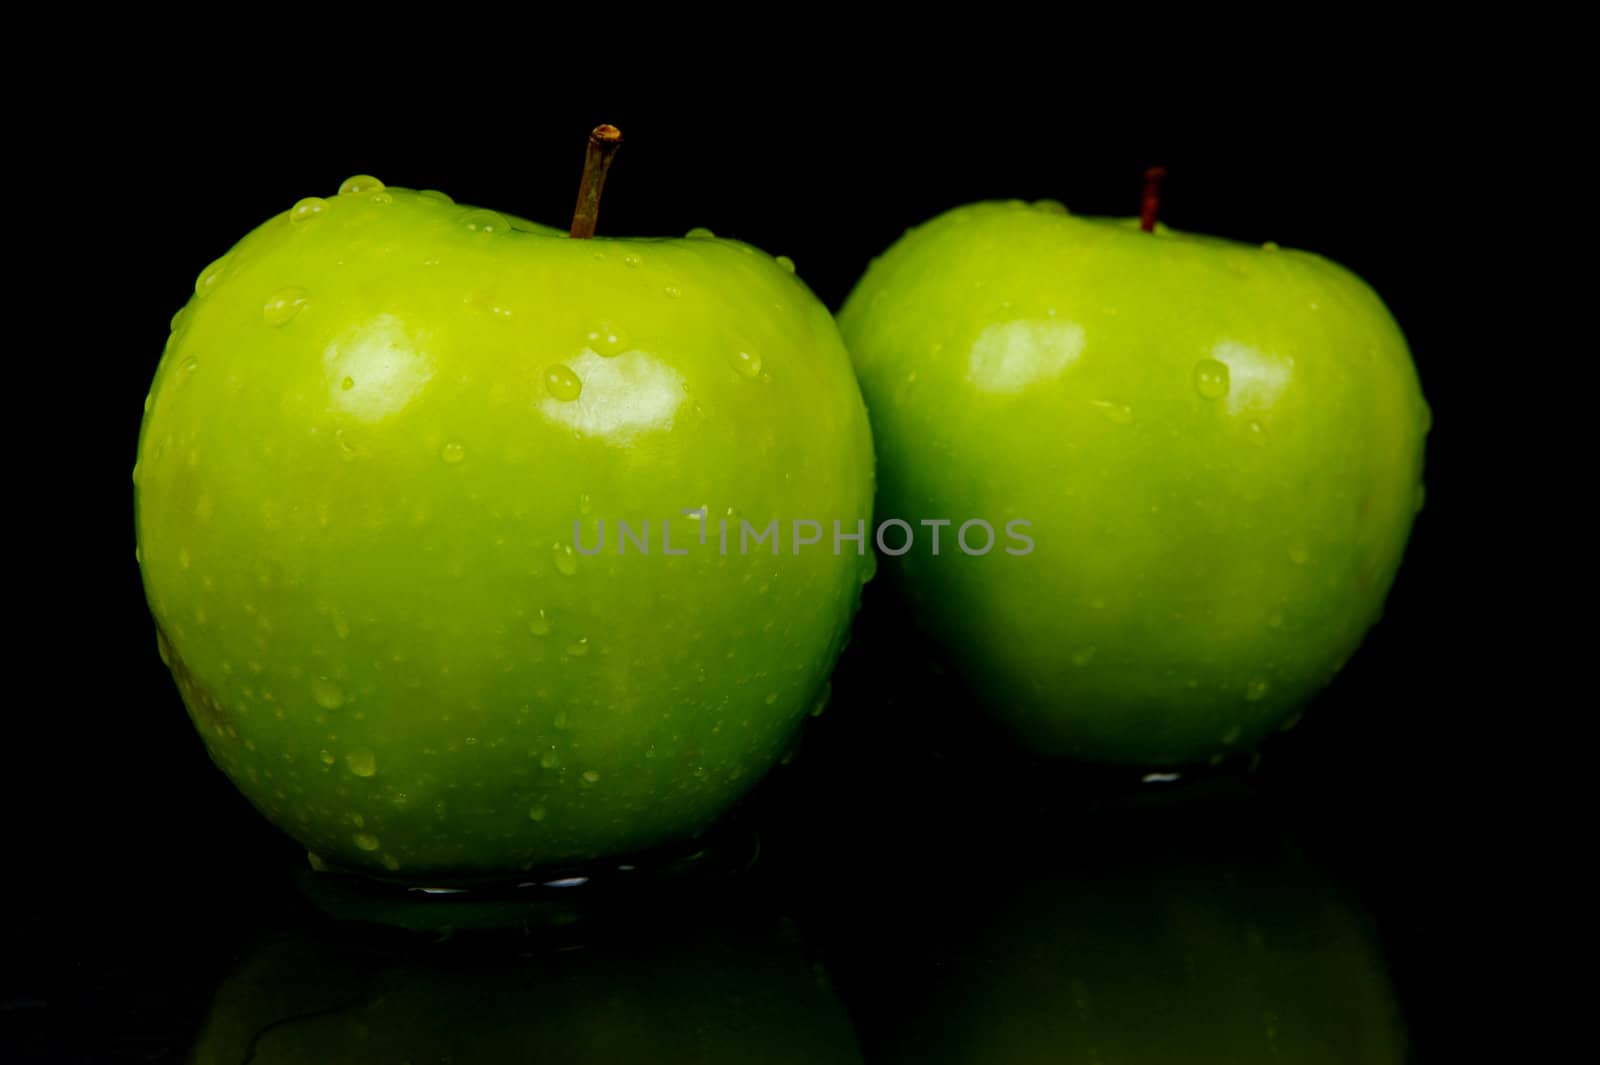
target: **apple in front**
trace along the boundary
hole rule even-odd
[[[362,178],[270,219],[199,276],[194,297],[178,315],[146,406],[135,471],[138,552],[162,650],[212,758],[264,814],[328,864],[402,877],[505,872],[637,851],[700,834],[780,759],[816,702],[849,629],[868,564],[853,551],[720,553],[700,540],[709,521],[871,517],[872,447],[862,400],[833,319],[794,274],[754,247],[723,239],[580,239],[512,217]],[[593,549],[597,531],[650,523],[651,550]]]

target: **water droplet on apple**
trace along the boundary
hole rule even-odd
[[[565,653],[568,657],[579,658],[586,656],[588,654],[590,645],[587,637],[582,637],[566,646]]]
[[[378,850],[381,844],[377,837],[370,833],[364,832],[360,832],[353,835],[353,840],[358,848],[363,851],[370,852]]]
[[[748,379],[757,379],[761,372],[761,361],[758,355],[744,351],[735,351],[730,360],[733,367],[740,375]]]
[[[353,195],[366,192],[380,191],[385,189],[384,184],[378,179],[369,175],[355,175],[345,180],[338,189],[338,195]]]
[[[269,297],[263,308],[263,319],[266,325],[273,327],[281,327],[295,318],[301,311],[307,302],[308,294],[304,288],[290,286],[279,290]]]
[[[529,631],[536,636],[544,636],[550,634],[552,626],[546,615],[546,611],[541,608],[529,622]]]
[[[542,768],[549,769],[557,768],[562,763],[559,755],[555,750],[550,750],[543,753],[540,758],[540,764]]]
[[[463,227],[472,232],[487,236],[504,234],[510,231],[509,222],[497,212],[486,209],[476,209],[465,215],[461,223]]]
[[[530,807],[528,811],[528,818],[535,822],[541,822],[546,819],[547,813],[546,808],[542,805],[536,805]]]
[[[1097,648],[1093,646],[1078,649],[1071,654],[1070,659],[1073,665],[1080,668],[1085,667],[1090,664],[1097,652]]]
[[[334,754],[328,750],[322,750],[319,756],[320,760],[326,765],[331,766],[335,764],[336,758]]]
[[[186,313],[188,309],[187,304],[174,312],[169,322],[169,332],[175,334],[179,332],[186,319]]]
[[[1033,202],[1032,207],[1038,211],[1049,214],[1065,215],[1070,213],[1067,208],[1062,202],[1052,199],[1042,199]]]
[[[783,255],[778,255],[775,260],[777,264],[787,272],[792,274],[796,272],[796,266],[794,262],[790,257]]]
[[[568,367],[562,364],[552,365],[546,372],[545,377],[546,389],[552,397],[561,402],[571,402],[578,399],[582,390],[582,383],[578,376]]]
[[[1230,388],[1230,373],[1228,365],[1216,359],[1207,358],[1196,363],[1193,372],[1193,378],[1195,386],[1200,395],[1207,399],[1218,399],[1227,395]]]
[[[1290,548],[1287,553],[1290,561],[1297,566],[1302,566],[1308,563],[1310,556],[1308,550],[1304,546],[1297,545]]]
[[[424,189],[417,192],[417,198],[443,206],[453,205],[454,201],[449,195],[441,191],[433,189]]]
[[[603,325],[588,332],[586,339],[590,347],[599,354],[605,357],[613,357],[620,354],[627,349],[628,344],[623,334],[613,326]]]
[[[353,377],[345,376],[342,380],[340,386],[342,390],[347,391],[352,389],[354,385]]]
[[[452,441],[444,445],[441,451],[441,458],[445,463],[453,465],[461,463],[465,456],[464,447],[460,443]]]
[[[641,265],[642,260],[637,254],[626,254],[623,260],[625,266],[629,268],[636,268]]]
[[[339,684],[326,677],[319,677],[312,682],[312,693],[317,704],[325,709],[331,710],[338,709],[345,702],[345,695]]]
[[[180,548],[177,556],[179,565],[182,570],[188,570],[191,566],[191,557],[187,548]]]
[[[697,226],[690,229],[685,236],[689,239],[714,239],[715,235],[713,231],[706,227],[701,226]]]
[[[226,264],[226,256],[207,266],[198,276],[195,283],[195,292],[197,297],[204,298],[213,291],[221,280]],[[172,325],[175,332],[183,312],[182,308],[174,317]]]
[[[1234,725],[1227,729],[1220,738],[1220,742],[1225,745],[1233,745],[1239,740],[1242,734],[1242,727],[1238,725]]]
[[[573,576],[578,571],[578,561],[572,545],[568,543],[559,543],[554,546],[555,566],[558,572],[565,576]]]
[[[678,298],[681,294],[681,289],[675,285],[669,285],[664,288],[664,294],[669,298]]]
[[[1245,689],[1245,700],[1251,702],[1257,702],[1264,698],[1268,692],[1270,687],[1269,681],[1258,678],[1248,682]]]
[[[384,854],[380,860],[385,869],[392,872],[399,871],[401,864],[397,858],[390,854]]]
[[[345,762],[350,772],[359,777],[367,778],[373,776],[377,770],[376,758],[373,752],[366,748],[357,748],[345,754]]]
[[[775,691],[769,692],[764,701],[766,705],[772,705],[776,703],[779,697],[779,693]]]
[[[1130,424],[1133,419],[1133,411],[1130,405],[1117,401],[1101,399],[1093,401],[1094,405],[1098,408],[1107,419],[1116,424]]]
[[[135,555],[136,564],[142,564],[142,549],[136,544]]]
[[[1267,241],[1262,246],[1262,250],[1268,252],[1276,252],[1280,250],[1278,243],[1271,241]]]
[[[289,216],[291,223],[302,224],[314,218],[326,210],[328,206],[327,201],[319,197],[305,197],[299,201],[290,209]]]
[[[1266,442],[1266,438],[1263,424],[1259,421],[1253,420],[1248,423],[1248,438],[1251,443],[1257,446],[1264,446]]]
[[[588,784],[593,784],[598,783],[601,778],[599,773],[593,770],[587,770],[581,775],[584,782]]]
[[[1414,510],[1414,514],[1419,514],[1424,510],[1426,493],[1425,485],[1419,483],[1416,488],[1413,502]]]
[[[570,717],[566,711],[564,710],[558,712],[553,721],[554,727],[559,730],[565,730],[571,727]]]
[[[1433,415],[1430,404],[1423,400],[1421,407],[1421,433],[1425,435],[1429,434],[1433,425]]]

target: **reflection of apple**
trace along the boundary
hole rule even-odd
[[[314,852],[336,864],[402,875],[523,868],[645,848],[700,832],[779,759],[824,684],[858,602],[860,562],[853,553],[718,554],[714,526],[721,517],[857,521],[870,515],[873,462],[865,414],[846,354],[829,314],[793,274],[753,247],[720,239],[582,240],[444,198],[352,178],[335,198],[305,200],[256,229],[199,277],[194,298],[178,315],[147,404],[135,473],[139,555],[163,651],[212,757],[260,810]],[[617,520],[651,524],[651,553],[614,553]],[[573,548],[578,520],[591,548],[598,521],[612,530],[605,552],[588,558]],[[684,510],[708,510],[713,538],[702,541]]]
[[[866,906],[857,926],[840,930],[839,988],[859,1019],[863,1045],[874,1061],[927,1065],[1082,1065],[1099,1062],[1215,1065],[1387,1065],[1406,1061],[1406,1035],[1384,962],[1368,920],[1290,848],[1266,841],[1248,813],[1229,807],[1206,826],[1170,809],[1146,811],[1127,824],[1079,824],[1062,842],[1060,861],[1030,855],[986,861],[972,881],[884,885],[884,897]],[[929,935],[930,914],[937,915],[938,936]]]
[[[524,1062],[612,1062],[843,1065],[861,1062],[852,1027],[841,1006],[797,949],[776,936],[712,929],[698,933],[519,958],[486,958],[444,946],[387,949],[321,931],[265,945],[220,988],[191,1057],[196,1064],[251,1062],[255,1065],[378,1062],[450,1062],[456,1065],[513,1065]]]
[[[935,558],[929,528],[896,565],[919,611],[1002,721],[1041,750],[1110,762],[1157,764],[1199,761],[1249,746],[1280,725],[1335,673],[1379,615],[1421,500],[1420,472],[1428,414],[1404,338],[1379,299],[1356,277],[1319,256],[1171,232],[1142,233],[1137,222],[1072,217],[1055,205],[984,203],[952,210],[908,234],[869,269],[839,316],[870,407],[880,458],[880,516],[1031,523],[1032,553],[967,555],[948,528]]]

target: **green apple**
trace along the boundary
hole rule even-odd
[[[718,239],[578,239],[495,212],[357,177],[328,199],[308,198],[257,228],[199,276],[194,297],[177,315],[146,406],[134,476],[139,557],[162,651],[213,759],[263,813],[327,863],[402,877],[501,872],[636,851],[699,834],[782,756],[818,697],[849,628],[867,567],[853,551],[721,552],[707,530],[728,521],[866,519],[872,506],[872,450],[864,406],[833,319],[791,271],[749,245]]]
[[[752,1061],[801,1065],[860,1065],[861,1055],[846,1011],[797,948],[775,933],[755,934],[745,929],[696,928],[668,936],[523,957],[500,957],[328,934],[301,934],[259,947],[220,987],[189,1059],[196,1063],[315,1065],[319,1063],[448,1062],[458,1065],[513,1065],[525,1062],[636,1062],[746,1065]]]
[[[1429,414],[1404,337],[1377,295],[1349,271],[1313,254],[1141,227],[1139,221],[1072,217],[1057,204],[981,203],[953,210],[908,233],[866,272],[839,316],[870,410],[880,461],[879,519],[902,518],[918,536],[896,568],[916,608],[997,717],[1034,748],[1088,760],[1145,765],[1194,763],[1248,748],[1290,719],[1341,667],[1379,616],[1422,499],[1421,470]],[[885,537],[891,551],[903,549],[902,529]]]

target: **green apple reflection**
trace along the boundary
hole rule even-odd
[[[1171,843],[1193,824],[1081,848],[1071,835],[1060,838],[1073,852],[1070,864],[1012,879],[1003,869],[986,869],[985,881],[930,900],[919,917],[875,933],[874,922],[895,923],[890,908],[864,923],[855,960],[838,968],[841,991],[855,1007],[870,1060],[921,1065],[1186,1065],[1278,1063],[1301,1065],[1384,1065],[1406,1061],[1406,1033],[1380,951],[1364,916],[1291,850],[1276,843],[1235,845],[1198,832],[1194,843]],[[880,992],[898,982],[901,990],[893,1002]]]
[[[262,946],[222,985],[190,1059],[197,1065],[368,1063],[449,1062],[453,1065],[565,1062],[738,1063],[828,1065],[861,1062],[851,1024],[821,975],[778,930],[702,929],[583,949],[485,957],[447,944],[417,946],[414,938],[307,932]]]

